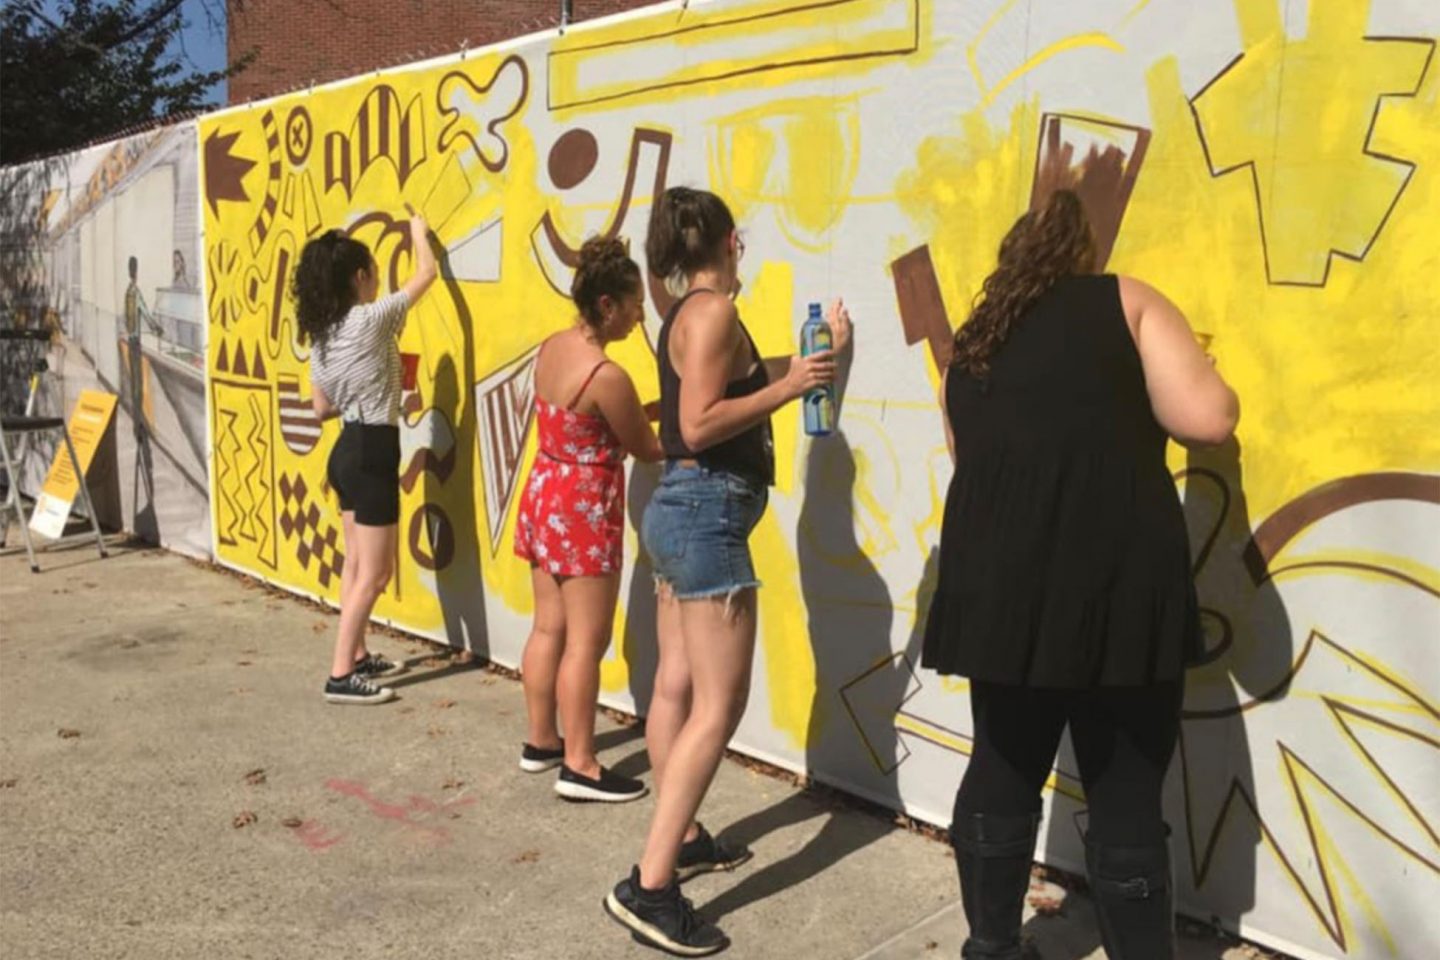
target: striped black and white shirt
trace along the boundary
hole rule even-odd
[[[311,379],[326,395],[345,421],[376,425],[394,425],[399,424],[402,380],[397,338],[403,328],[409,301],[403,289],[372,303],[355,305],[324,341],[317,343],[311,357]]]

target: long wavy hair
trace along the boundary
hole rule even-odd
[[[1094,238],[1081,201],[1073,191],[1061,190],[1054,192],[1044,206],[1020,216],[1000,244],[997,266],[984,282],[981,293],[977,295],[969,319],[956,333],[951,364],[980,380],[989,376],[991,359],[1008,338],[1016,323],[1056,282],[1064,277],[1093,271],[1096,257]]]
[[[375,265],[370,250],[365,244],[350,237],[343,230],[333,229],[306,243],[292,279],[291,294],[295,302],[298,325],[303,336],[316,343],[322,343],[332,330],[345,316],[358,299],[355,277],[360,270],[375,270]]]

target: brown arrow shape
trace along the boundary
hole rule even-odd
[[[205,184],[206,198],[214,215],[218,216],[218,204],[219,200],[246,201],[250,198],[243,187],[243,178],[257,162],[231,153],[231,148],[239,136],[238,132],[222,135],[217,131],[211,131],[204,144]]]

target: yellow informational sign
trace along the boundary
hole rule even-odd
[[[62,535],[79,488],[80,480],[89,469],[116,409],[117,397],[109,393],[87,390],[81,392],[69,424],[69,432],[80,466],[77,472],[63,443],[59,447],[44,484],[30,523],[31,530],[44,537],[57,538]]]

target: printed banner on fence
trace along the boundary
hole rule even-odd
[[[60,445],[47,476],[30,522],[31,529],[38,534],[52,539],[62,536],[75,499],[79,494],[79,483],[88,471],[116,409],[117,397],[113,394],[88,390],[81,392],[69,424],[69,432],[80,467],[77,471],[64,444]]]

